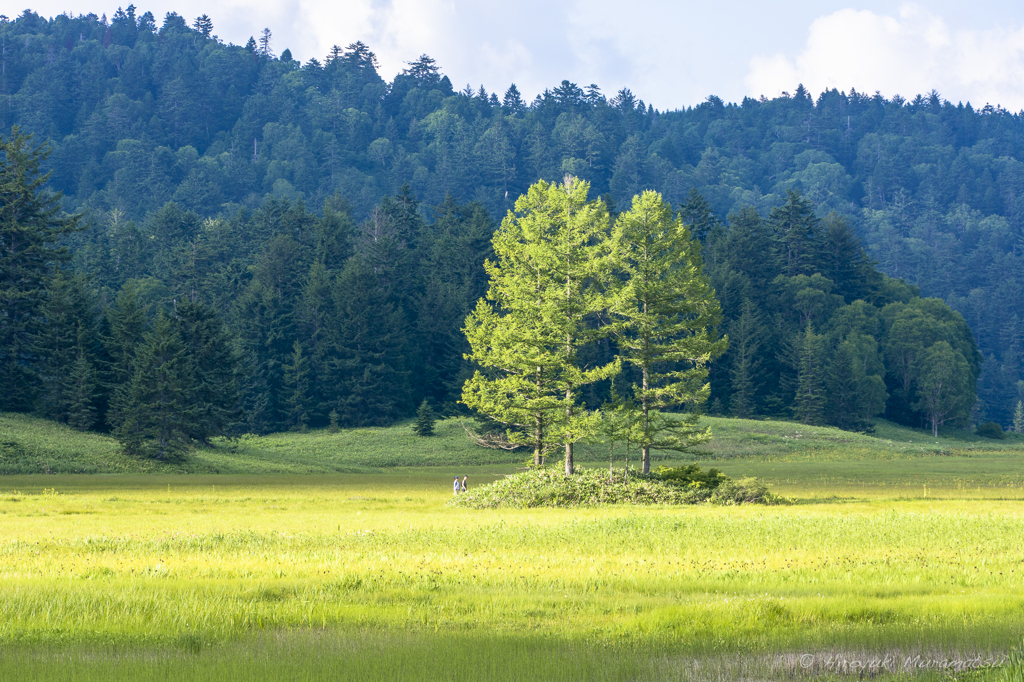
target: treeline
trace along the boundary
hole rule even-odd
[[[459,412],[464,385],[476,367],[463,357],[471,351],[462,326],[489,286],[484,261],[492,257],[495,226],[484,206],[447,201],[429,211],[431,221],[407,187],[381,201],[366,220],[356,222],[344,200],[332,199],[315,215],[302,204],[270,199],[256,211],[205,220],[170,203],[140,225],[114,212],[107,230],[88,228],[80,216],[65,215],[37,173],[45,152],[18,131],[3,142],[0,180],[3,244],[0,332],[1,410],[35,411],[81,429],[111,430],[130,452],[166,458],[214,436],[336,425],[382,425],[407,416],[425,400],[444,413]],[[723,226],[701,196],[694,192],[673,219],[669,205],[655,201],[665,234],[704,235],[706,260],[703,269],[722,302],[723,322],[713,333],[730,337],[727,355],[711,365],[711,410],[744,416],[775,415],[863,430],[878,413],[911,425],[967,422],[980,359],[965,321],[938,299],[920,299],[915,288],[877,272],[841,216],[818,220],[809,202],[795,192],[767,217],[746,209]],[[643,397],[642,369],[627,362],[616,395],[607,377],[579,383],[571,401],[590,408]],[[578,328],[580,367],[604,366],[638,351],[626,335],[593,334],[599,319]],[[635,213],[603,213],[594,230],[636,222]],[[678,300],[665,300],[667,325],[689,304],[682,284]],[[686,272],[701,272],[701,257],[693,248],[673,247],[665,253],[687,252]],[[631,232],[615,238],[616,253],[638,248]],[[676,371],[670,358],[648,366],[653,375]],[[665,261],[664,273],[682,275],[681,265]],[[74,271],[67,243],[73,243],[80,267]],[[656,286],[647,295],[665,298]]]
[[[539,177],[553,182],[568,172],[591,183],[594,193],[622,203],[649,187],[677,206],[696,188],[722,220],[750,205],[763,215],[784,203],[787,189],[799,189],[823,217],[833,210],[844,216],[883,272],[919,286],[925,295],[943,299],[967,319],[984,356],[979,384],[979,417],[1009,424],[1015,404],[1024,397],[1024,250],[1020,242],[1024,229],[1024,119],[997,107],[950,103],[934,92],[911,99],[829,90],[815,99],[802,87],[782,97],[727,104],[713,96],[697,107],[661,112],[624,90],[609,98],[596,87],[565,82],[527,103],[513,85],[500,94],[478,87],[457,89],[425,55],[388,82],[381,77],[372,51],[360,42],[300,65],[285,49],[276,57],[271,33],[240,47],[217,40],[209,16],[190,22],[173,12],[160,19],[129,6],[110,17],[60,15],[49,21],[28,10],[14,20],[1,19],[0,122],[6,131],[13,122],[51,141],[51,187],[64,192],[68,210],[87,208],[104,228],[115,211],[139,222],[171,202],[202,217],[232,218],[240,209],[256,212],[269,197],[320,207],[335,194],[346,198],[357,221],[366,219],[379,201],[405,185],[428,206],[440,205],[449,193],[463,202],[477,201],[498,218]]]
[[[705,200],[693,194],[682,211],[695,228],[706,233],[706,271],[722,305],[730,347],[721,361],[712,365],[711,411],[745,417],[761,414],[789,415],[809,424],[831,424],[846,429],[864,430],[876,414],[913,426],[929,425],[935,434],[943,422],[968,423],[976,400],[975,387],[982,359],[966,321],[939,299],[920,298],[918,289],[877,271],[844,218],[834,213],[820,220],[809,201],[791,190],[785,204],[762,216],[750,208],[733,215],[729,225],[718,224]]]
[[[802,88],[787,96],[726,105],[715,97],[687,110],[660,112],[624,90],[609,98],[596,87],[565,82],[527,104],[513,85],[500,96],[481,87],[457,91],[430,58],[423,55],[389,83],[379,75],[374,54],[360,42],[300,65],[286,50],[276,56],[271,33],[240,47],[217,40],[208,16],[190,23],[174,12],[159,20],[130,6],[108,20],[92,15],[44,19],[28,10],[13,21],[1,20],[0,120],[49,139],[54,153],[42,162],[67,211],[88,210],[89,231],[59,236],[71,252],[65,268],[86,277],[97,310],[110,310],[123,287],[136,287],[149,319],[188,299],[205,303],[223,322],[247,373],[239,382],[248,428],[270,430],[294,425],[282,385],[306,375],[310,424],[324,424],[333,409],[345,423],[369,423],[339,404],[341,364],[328,371],[325,356],[362,340],[325,339],[320,326],[346,310],[339,280],[353,281],[363,265],[378,278],[375,301],[394,313],[402,360],[382,415],[402,414],[428,396],[439,404],[455,400],[448,383],[465,370],[459,328],[465,312],[484,291],[481,264],[498,217],[537,179],[559,180],[567,173],[586,180],[615,212],[648,187],[679,208],[695,191],[707,199],[708,224],[696,228],[729,325],[741,316],[718,272],[715,238],[742,231],[754,211],[766,225],[796,188],[828,226],[834,211],[864,243],[877,268],[947,302],[969,322],[981,350],[976,417],[1008,423],[1024,389],[1024,301],[1021,284],[1022,119],[998,108],[951,104],[936,93],[910,100],[828,91],[815,100]],[[752,409],[757,414],[786,414],[792,362],[793,314],[785,331],[774,322],[784,299],[773,285],[756,293],[777,299],[750,303],[771,333]],[[898,395],[887,368],[885,414],[920,425],[923,416],[912,381]],[[712,406],[735,411],[730,354],[715,366]],[[310,313],[304,298],[310,276],[328,303]],[[426,366],[444,356],[441,383],[420,381]],[[16,401],[14,391],[5,404],[34,410],[37,386]],[[844,340],[820,341],[825,369]],[[815,337],[829,332],[817,312],[810,320]],[[947,340],[973,369],[978,356]],[[97,426],[107,425],[105,399],[97,401]],[[875,337],[885,361],[884,320]]]

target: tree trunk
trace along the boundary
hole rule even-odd
[[[644,366],[643,371],[642,409],[643,415],[645,441],[646,436],[649,432],[649,409],[648,386],[648,367]],[[645,442],[642,448],[642,465],[641,469],[643,474],[649,474],[650,470],[650,446]]]
[[[565,446],[565,474],[568,476],[574,474],[573,447],[573,443],[568,437]],[[572,391],[570,387],[566,392],[566,399],[568,403],[566,409],[567,425],[571,422],[572,414]]]
[[[543,439],[542,420],[539,413],[535,415],[534,444],[534,465],[538,467],[542,465],[543,451]]]

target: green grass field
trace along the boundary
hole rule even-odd
[[[982,679],[983,674],[954,672],[1009,653],[1024,637],[1024,500],[1021,440],[988,441],[952,432],[941,437],[883,424],[871,437],[780,422],[711,419],[717,438],[694,458],[734,476],[759,475],[796,503],[782,506],[466,510],[447,507],[452,476],[465,473],[476,486],[513,471],[523,456],[475,448],[455,422],[444,422],[436,438],[415,438],[406,425],[385,429],[278,435],[220,444],[173,466],[126,460],[109,440],[19,416],[0,415],[0,465],[12,470],[125,473],[26,473],[0,477],[0,679],[39,680],[359,679],[612,680],[858,679],[881,672],[881,679]],[[606,449],[581,448],[585,466],[607,466]]]

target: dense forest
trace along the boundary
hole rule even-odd
[[[173,355],[192,395],[203,391],[206,429],[192,438],[233,430],[265,431],[309,425],[383,423],[408,414],[425,398],[451,411],[469,373],[462,322],[488,286],[482,264],[498,221],[536,179],[559,180],[567,174],[586,180],[615,216],[642,190],[655,189],[676,208],[704,246],[705,270],[720,298],[730,349],[713,367],[710,409],[735,414],[792,415],[859,428],[877,414],[922,427],[926,421],[924,368],[941,361],[964,377],[948,419],[992,419],[1007,425],[1023,393],[1024,315],[1019,247],[1024,221],[1024,118],[997,107],[950,103],[934,92],[912,99],[827,90],[815,99],[802,87],[780,97],[726,104],[716,97],[685,110],[659,111],[623,90],[612,96],[565,81],[527,103],[513,84],[500,95],[481,86],[458,90],[426,54],[388,82],[379,74],[372,50],[359,42],[303,64],[276,50],[270,30],[241,47],[221,42],[206,15],[190,23],[172,12],[161,21],[130,6],[114,15],[42,18],[30,11],[0,24],[0,131],[16,125],[52,150],[38,160],[64,211],[84,217],[53,232],[49,274],[33,309],[23,297],[24,319],[5,318],[4,340],[5,379],[22,387],[4,392],[1,409],[33,409],[85,427],[131,429],[125,405],[140,404],[157,380],[131,377]],[[834,401],[838,385],[862,402],[854,410],[798,398],[802,366]]]

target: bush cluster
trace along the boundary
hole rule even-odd
[[[978,425],[976,431],[979,436],[995,439],[1002,439],[1006,436],[1000,424],[990,421]]]
[[[685,505],[705,503],[730,505],[748,503],[775,504],[783,502],[783,498],[771,494],[763,483],[753,478],[733,480],[717,472],[702,475],[698,467],[679,467],[689,470],[689,477],[679,475],[678,470],[661,469],[658,473],[646,475],[633,471],[616,470],[610,479],[608,471],[584,469],[569,477],[557,468],[539,468],[510,475],[491,484],[474,489],[455,497],[449,504],[453,506],[481,509],[504,507],[520,508],[593,506],[607,504],[663,505]],[[704,478],[712,479],[709,484]]]

